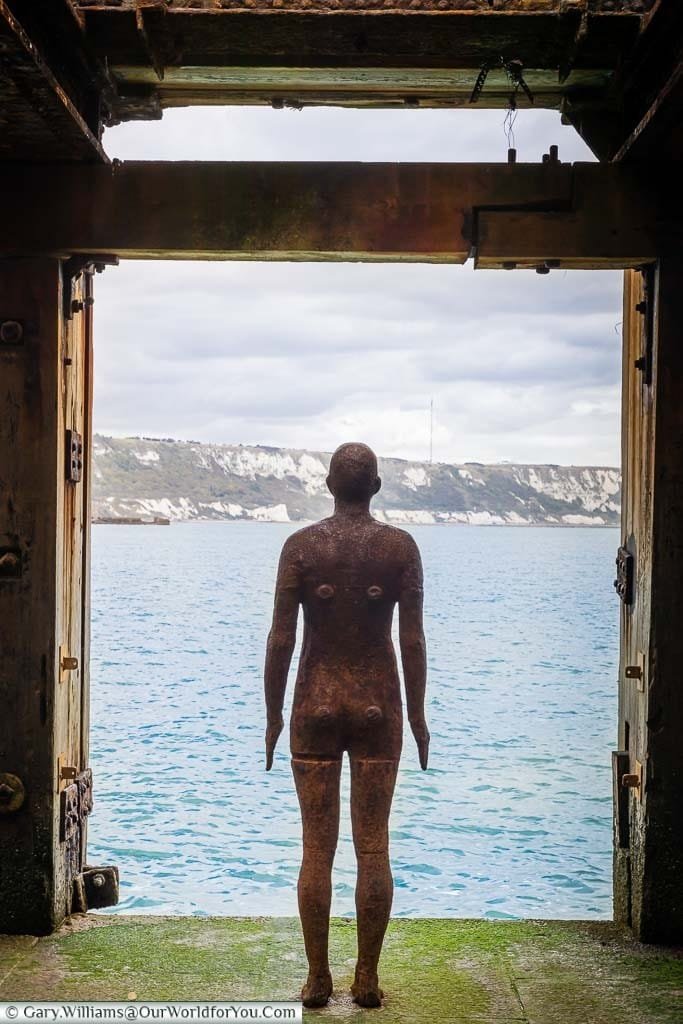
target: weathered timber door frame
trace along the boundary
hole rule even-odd
[[[0,605],[4,652],[1,696],[16,716],[0,734],[0,770],[24,782],[24,803],[0,818],[5,843],[0,858],[0,930],[45,933],[84,900],[78,894],[85,864],[85,819],[89,806],[87,769],[90,437],[92,404],[90,274],[81,270],[70,293],[75,253],[87,266],[112,256],[163,259],[347,260],[461,263],[472,257],[478,267],[644,268],[649,280],[648,304],[642,306],[641,269],[627,269],[624,296],[623,530],[624,566],[632,557],[633,592],[622,605],[618,750],[615,755],[615,917],[647,941],[683,939],[680,793],[682,768],[683,560],[683,338],[683,264],[676,258],[681,205],[668,172],[648,165],[646,181],[637,170],[601,165],[148,164],[113,166],[15,166],[0,171],[3,194],[11,196],[0,242],[0,320],[27,324],[25,348],[0,345],[0,368],[9,372],[10,387],[1,393],[0,457],[9,468],[7,500],[0,507],[0,568]],[[83,434],[82,480],[64,484],[68,426]]]

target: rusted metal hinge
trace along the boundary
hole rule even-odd
[[[621,777],[621,785],[627,791],[631,789],[639,800],[642,800],[643,792],[643,765],[637,758],[635,761],[635,767],[633,772],[625,772]]]
[[[617,576],[614,582],[614,586],[622,602],[626,605],[632,605],[634,598],[634,556],[625,546],[621,546],[618,550],[616,560]]]
[[[119,899],[119,877],[118,868],[112,865],[102,866],[85,865],[81,868],[80,861],[85,823],[93,808],[93,778],[91,769],[79,770],[62,762],[66,759],[59,757],[59,780],[73,780],[61,791],[60,826],[60,840],[65,846],[64,854],[66,863],[67,877],[71,879],[70,912],[80,912],[115,905]]]
[[[653,380],[653,367],[655,316],[654,312],[655,302],[655,265],[649,265],[642,270],[643,284],[643,299],[635,305],[635,310],[643,316],[642,333],[642,353],[634,362],[634,367],[642,373],[643,384],[647,387],[651,387]]]
[[[92,909],[98,909],[116,905],[119,901],[119,876],[118,867],[113,865],[103,866],[93,866],[85,865],[82,872],[73,879],[72,912],[85,912]]]
[[[76,483],[80,482],[81,478],[83,463],[83,444],[82,435],[77,431],[69,428],[66,432],[65,448],[66,452],[66,478],[67,482]]]
[[[60,793],[61,804],[60,811],[60,842],[67,842],[78,834],[93,806],[92,787],[92,770],[88,768],[79,772],[71,766],[60,764],[59,772],[60,780],[71,780]]]
[[[63,314],[65,319],[70,320],[74,314],[93,304],[93,299],[91,295],[83,299],[74,299],[73,286],[77,278],[83,273],[91,274],[95,272],[100,273],[108,266],[117,266],[119,262],[118,256],[107,254],[89,254],[73,256],[65,261],[62,268],[62,282]]]
[[[613,798],[614,820],[614,834],[615,844],[618,848],[625,849],[630,846],[630,834],[629,811],[628,791],[622,784],[623,775],[629,771],[630,756],[627,750],[612,752]]]

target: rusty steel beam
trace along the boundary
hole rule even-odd
[[[680,204],[666,170],[648,170],[647,181],[619,165],[513,164],[197,163],[128,162],[110,167],[25,165],[0,172],[0,186],[6,198],[0,255],[111,253],[123,258],[336,261],[397,261],[461,263],[473,255],[478,266],[536,266],[550,261],[567,267],[632,265],[656,258],[680,233]]]

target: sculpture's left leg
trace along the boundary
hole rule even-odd
[[[353,837],[358,867],[356,898],[358,945],[358,957],[352,993],[355,1002],[364,1007],[380,1006],[382,993],[379,987],[377,969],[384,937],[389,920],[393,894],[393,882],[389,859],[388,823],[398,767],[398,760],[362,759],[351,759],[351,812]]]
[[[341,759],[320,759],[293,756],[292,767],[301,810],[303,830],[303,856],[298,885],[298,900],[306,952],[309,964],[309,975],[302,991],[302,1000],[306,1007],[318,1007],[326,1005],[332,992],[332,984],[328,956],[328,940],[330,909],[332,892],[331,875],[339,828],[339,794],[341,767]]]

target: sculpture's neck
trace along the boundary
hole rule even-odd
[[[335,499],[334,513],[336,517],[351,519],[364,519],[371,518],[369,501],[365,502],[351,502],[340,499]]]

